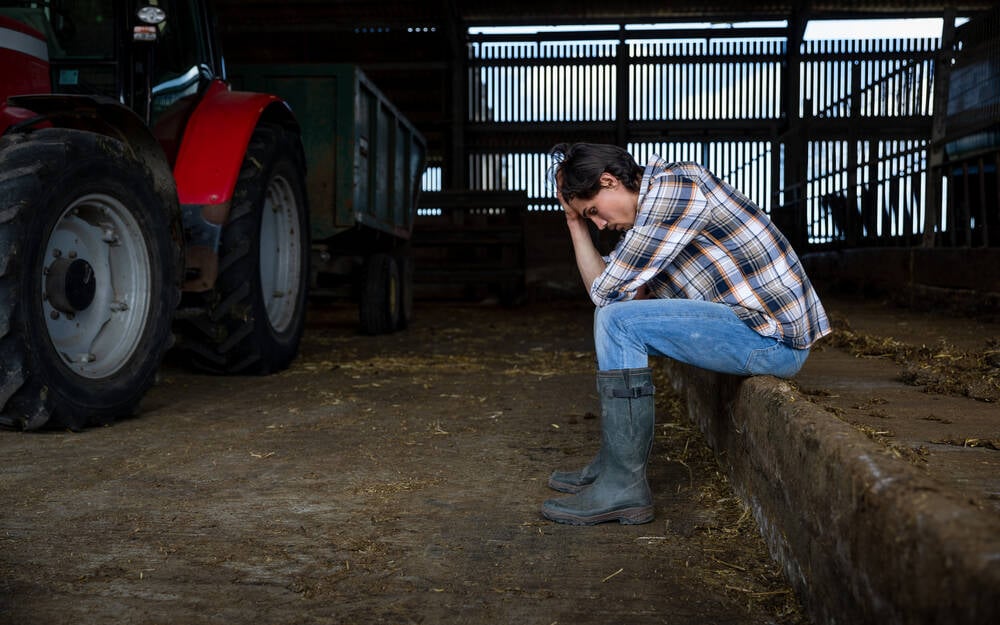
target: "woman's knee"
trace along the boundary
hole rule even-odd
[[[625,317],[622,313],[628,307],[626,301],[597,308],[595,314],[595,323],[594,327],[595,333],[599,333],[606,336],[610,335],[617,336],[622,332],[623,326],[622,322]]]

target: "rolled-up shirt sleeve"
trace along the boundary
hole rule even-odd
[[[696,182],[687,177],[664,172],[652,175],[648,171],[643,180],[645,193],[641,195],[635,224],[622,238],[612,253],[605,258],[607,264],[604,271],[591,285],[590,296],[595,305],[601,307],[615,302],[633,299],[637,290],[666,268],[703,228],[710,217],[705,196]]]

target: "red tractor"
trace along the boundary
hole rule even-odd
[[[305,189],[305,166],[298,125],[284,101],[272,95],[232,91],[227,83],[208,7],[196,0],[88,0],[25,2],[0,1],[0,424],[25,429],[54,425],[77,429],[133,413],[154,380],[162,358],[178,334],[178,349],[199,369],[223,373],[264,374],[286,368],[296,355],[303,329],[309,271],[309,233]]]

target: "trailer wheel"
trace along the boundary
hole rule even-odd
[[[398,300],[399,298],[399,313],[397,329],[406,329],[411,323],[413,319],[414,277],[414,261],[412,255],[406,252],[403,252],[396,255],[396,262],[398,267],[399,279]]]
[[[375,335],[393,332],[398,326],[400,317],[399,274],[395,259],[389,254],[377,253],[371,255],[366,262],[365,277],[359,307],[361,329],[365,334]]]
[[[181,266],[180,213],[173,189],[157,185],[151,173],[117,139],[69,129],[45,129],[26,135],[13,135],[0,139],[0,423],[25,430],[60,424],[75,430],[132,414],[153,382],[162,357],[172,341],[171,320],[178,301]]]
[[[201,295],[196,307],[201,312],[177,324],[184,337],[180,347],[188,354],[191,365],[206,371],[229,374],[269,374],[286,368],[296,356],[305,323],[309,248],[304,176],[305,166],[297,136],[275,125],[261,124],[252,135],[234,192],[230,216],[222,231],[219,253],[219,274],[212,291]]]

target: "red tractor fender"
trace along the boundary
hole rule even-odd
[[[231,91],[224,82],[216,80],[211,84],[187,123],[174,166],[174,176],[185,232],[185,291],[199,292],[211,289],[218,276],[218,252],[222,228],[228,220],[233,192],[253,131],[262,119],[299,130],[288,104],[274,95]]]
[[[8,105],[0,101],[0,135],[3,135],[10,127],[22,124],[30,125],[37,127],[50,126],[51,124],[47,122],[37,123],[38,115],[34,111]]]
[[[274,95],[231,91],[224,82],[217,80],[211,84],[188,121],[174,167],[179,202],[183,205],[220,205],[230,201],[251,135],[262,117],[273,118],[279,123],[296,125],[291,110],[283,100]]]

